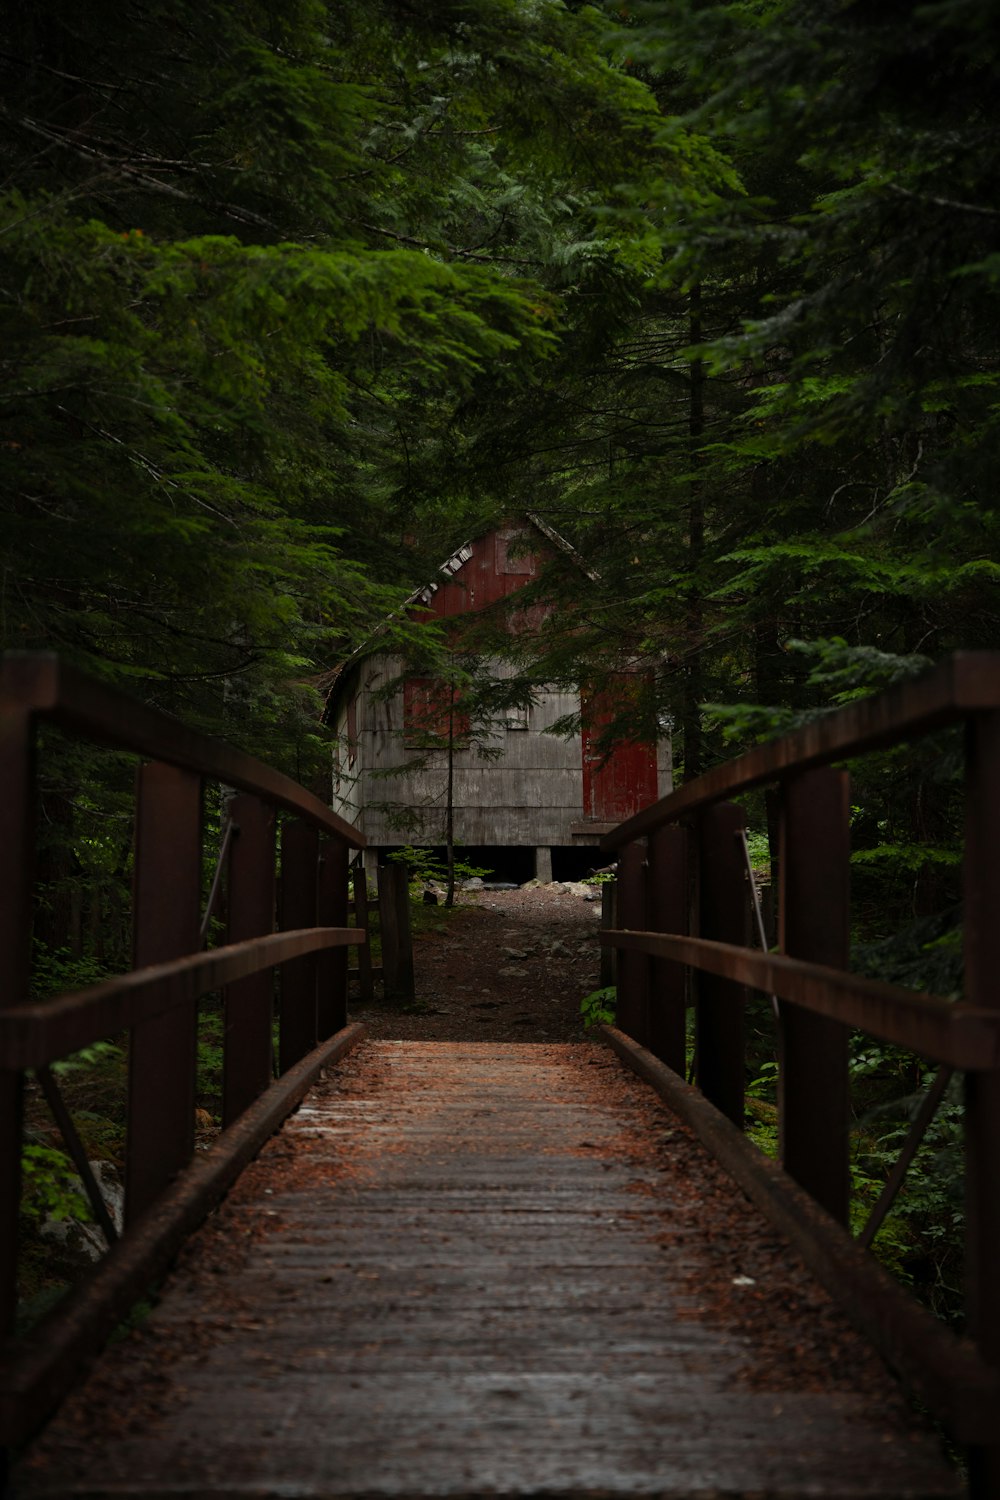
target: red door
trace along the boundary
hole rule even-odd
[[[582,714],[583,813],[585,818],[604,823],[618,823],[657,799],[657,778],[656,749],[654,745],[632,741],[622,741],[614,745],[609,752],[598,750],[597,744],[602,732],[611,721],[623,695],[634,698],[639,686],[636,678],[621,676],[611,689],[584,696]]]

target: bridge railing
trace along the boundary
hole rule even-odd
[[[73,670],[51,654],[9,653],[0,672],[0,1334],[7,1339],[0,1377],[0,1444],[20,1442],[66,1391],[106,1335],[301,1098],[323,1065],[346,1051],[362,1028],[347,1028],[347,948],[365,936],[348,925],[348,852],[364,839],[308,790],[257,760]],[[37,727],[42,724],[139,756],[135,801],[132,971],[73,994],[29,1000],[34,891]],[[104,1261],[20,1346],[10,1338],[16,1307],[24,1077],[36,1074],[110,1246]],[[124,1233],[119,1240],[50,1066],[93,1042],[128,1033],[128,1078]],[[223,989],[224,1037],[221,1134],[209,1152],[195,1154],[195,1095],[199,997]],[[203,793],[206,782],[218,782],[230,794],[218,869],[203,907]],[[223,875],[227,889],[225,947],[204,948]],[[281,968],[277,1046],[273,1041],[274,969]]]
[[[704,1126],[750,1184],[763,1180],[751,1148],[730,1138],[744,1120],[744,1002],[746,986],[774,996],[778,1015],[778,1104],[780,1164],[801,1191],[786,1219],[816,1249],[812,1259],[862,1311],[865,1328],[904,1377],[972,1449],[973,1492],[1000,1494],[1000,1381],[1000,815],[1000,653],[960,653],[913,681],[835,712],[713,769],[627,820],[602,840],[604,852],[618,855],[618,930],[604,930],[601,941],[618,951],[618,1028],[679,1079],[673,1094],[684,1095],[686,1007],[694,1004],[696,1081],[715,1118]],[[854,1027],[965,1074],[967,1340],[959,1341],[900,1292],[845,1235],[849,1201],[848,1037]],[[849,973],[849,776],[835,764],[955,724],[965,725],[964,997],[955,1002]],[[749,948],[744,810],[730,799],[765,784],[777,785],[780,828],[777,954]],[[757,1196],[774,1198],[773,1180]],[[691,1106],[704,1124],[705,1105]]]

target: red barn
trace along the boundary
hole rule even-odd
[[[441,679],[405,675],[400,657],[370,648],[359,652],[339,675],[331,694],[329,718],[336,731],[333,808],[364,831],[373,855],[405,845],[443,847],[450,788],[455,841],[469,858],[509,878],[576,878],[594,863],[600,834],[671,789],[669,737],[656,744],[626,743],[603,755],[596,746],[611,709],[607,695],[583,696],[581,733],[566,739],[549,732],[556,721],[581,712],[580,692],[554,688],[537,690],[530,707],[506,707],[473,727],[453,708],[451,690]],[[409,608],[430,618],[455,619],[502,603],[536,577],[555,547],[572,552],[568,544],[540,520],[497,528],[458,549],[439,569],[439,577],[409,601]],[[498,682],[511,672],[500,659],[489,664],[489,674]]]

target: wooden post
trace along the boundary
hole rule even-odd
[[[34,864],[35,787],[34,766],[34,731],[31,715],[21,707],[1,705],[0,710],[0,910],[0,991],[4,1007],[27,1003],[30,974],[31,909]],[[18,1223],[21,1181],[23,1078],[20,1070],[4,1068],[0,1073],[0,1339],[12,1333],[17,1299]]]
[[[201,782],[198,774],[155,761],[142,766],[138,772],[135,846],[133,966],[139,968],[198,952],[200,946],[201,904]],[[194,1108],[197,1050],[197,1002],[193,1000],[133,1026],[129,1044],[128,1121],[125,1181],[125,1221],[133,1222],[190,1161],[194,1150]]]
[[[745,985],[702,972],[697,975],[696,1023],[697,1083],[706,1097],[741,1130],[744,1126],[744,1074],[745,1064],[744,1021]],[[734,804],[722,803],[706,808],[699,821],[698,840],[699,937],[745,946],[747,935],[749,898],[746,886],[745,862],[738,833],[745,825],[745,812]]]
[[[342,838],[331,837],[323,840],[320,855],[318,904],[318,925],[346,928],[348,912],[348,875],[349,847]],[[322,1042],[347,1024],[347,970],[348,948],[328,949],[318,955],[317,1039]]]
[[[317,925],[319,834],[315,825],[297,820],[283,823],[281,838],[281,869],[280,924],[282,930],[313,928]],[[281,979],[281,1005],[279,1029],[279,1070],[282,1075],[314,1048],[317,1040],[317,955],[312,953],[283,964]]]
[[[602,910],[601,915],[601,927],[604,931],[617,929],[617,881],[607,881],[601,885]],[[602,945],[600,955],[599,983],[602,988],[613,987],[616,982],[616,952],[614,948]]]
[[[415,983],[410,922],[408,870],[402,863],[381,865],[378,870],[378,882],[384,994],[386,1000],[399,1001],[412,1001],[415,997]]]
[[[274,931],[275,905],[275,846],[276,818],[274,809],[257,797],[246,793],[232,798],[230,809],[234,830],[229,856],[228,885],[228,943],[237,943]],[[274,985],[273,971],[267,970],[228,986],[224,995],[225,1035],[223,1074],[223,1125],[228,1126],[269,1087],[272,1075],[272,1033]]]
[[[975,714],[968,723],[966,742],[966,807],[964,883],[965,1002],[991,1010],[1000,1009],[996,978],[1000,962],[998,915],[1000,911],[1000,713]],[[968,1329],[985,1361],[1000,1369],[1000,1277],[997,1272],[1000,1239],[1000,1072],[966,1074],[966,1292]],[[1000,1495],[1000,1443],[969,1451],[970,1494],[977,1500]]]
[[[846,773],[820,767],[789,778],[784,785],[781,803],[779,941],[783,954],[837,969],[849,966],[849,779]],[[779,1012],[779,1146],[783,1167],[840,1223],[847,1225],[849,1214],[849,1142],[848,1029],[841,1023],[783,1001]]]
[[[689,850],[688,829],[674,823],[661,828],[650,838],[648,864],[647,925],[651,931],[686,935],[689,925]],[[655,958],[650,961],[649,1049],[681,1077],[685,1077],[687,979],[685,966],[670,960]]]
[[[617,955],[618,988],[617,1001],[617,1026],[643,1046],[649,1045],[649,989],[650,961],[646,955],[638,952],[622,950]],[[646,897],[646,847],[644,843],[634,842],[625,846],[619,853],[618,868],[618,921],[622,930],[646,931],[647,912]]]
[[[370,916],[368,895],[367,876],[363,861],[359,860],[353,869],[353,898],[355,917],[355,926],[366,934],[365,944],[353,950],[357,956],[359,991],[359,1003],[370,1004],[374,1001],[374,982],[372,958],[370,944]]]

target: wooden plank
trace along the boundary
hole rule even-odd
[[[0,1363],[0,1444],[14,1446],[33,1433],[81,1377],[121,1318],[169,1266],[182,1242],[196,1229],[291,1111],[298,1105],[322,1070],[346,1055],[365,1035],[365,1027],[355,1023],[322,1045],[281,1078],[181,1174],[116,1245],[101,1264],[64,1299],[33,1332],[27,1346],[5,1345]]]
[[[600,1046],[385,1044],[367,1046],[311,1096],[206,1228],[200,1253],[188,1254],[142,1334],[116,1346],[78,1401],[17,1467],[19,1500],[51,1495],[261,1496],[422,1497],[654,1496],[674,1500],[713,1495],[912,1500],[957,1496],[960,1483],[906,1412],[893,1386],[772,1229],[726,1181],[681,1125]]]
[[[854,1322],[876,1346],[913,1392],[945,1423],[959,1442],[973,1443],[991,1439],[996,1432],[996,1414],[1000,1406],[1000,1374],[899,1288],[883,1268],[770,1159],[757,1150],[706,1098],[616,1028],[603,1027],[604,1033],[622,1059],[660,1094],[671,1110],[688,1124],[749,1197],[792,1244]]]

